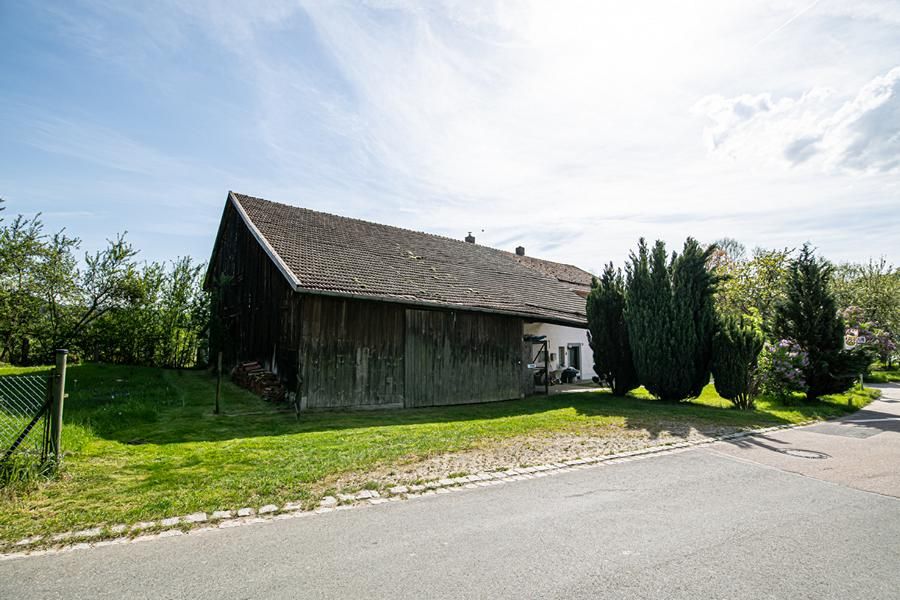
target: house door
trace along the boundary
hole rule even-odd
[[[568,348],[568,365],[573,368],[580,372],[582,371],[581,358],[581,344],[577,345],[570,345]]]

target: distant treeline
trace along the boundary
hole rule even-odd
[[[105,249],[84,255],[79,262],[80,240],[63,231],[48,234],[39,214],[31,217],[0,218],[0,361],[20,365],[48,363],[57,348],[67,348],[76,359],[168,367],[187,367],[205,364],[209,321],[208,299],[202,288],[203,264],[195,264],[190,257],[177,258],[169,263],[138,262],[138,253],[122,234],[109,241]]]

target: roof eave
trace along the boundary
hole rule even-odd
[[[393,296],[347,292],[336,290],[325,290],[314,288],[305,288],[300,286],[294,291],[305,294],[392,303],[431,309],[445,309],[501,315],[521,318],[527,321],[587,328],[586,318],[582,320],[575,316],[571,318],[547,316],[539,314],[490,308],[459,304]]]
[[[251,233],[260,245],[263,250],[269,257],[286,279],[294,291],[301,291],[300,281],[278,254],[254,223],[235,196],[233,191],[229,191],[229,200]]]

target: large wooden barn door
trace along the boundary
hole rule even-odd
[[[300,342],[302,362],[301,406],[311,409],[403,407],[404,364],[403,355],[404,315],[403,308],[393,304],[356,301],[307,295],[304,299]]]
[[[522,338],[523,324],[520,319],[484,314],[406,309],[405,361],[405,398],[407,407],[419,407],[480,402],[518,398],[522,395]]]

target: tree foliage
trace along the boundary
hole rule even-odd
[[[680,400],[698,396],[709,380],[712,340],[715,327],[715,315],[713,299],[717,278],[707,266],[716,247],[702,249],[696,240],[688,238],[680,255],[674,253],[668,258],[663,241],[657,241],[651,252],[644,239],[640,240],[637,253],[632,252],[627,266],[626,317],[634,364],[639,380],[653,395],[665,400]]]
[[[85,346],[92,358],[116,363],[141,364],[180,368],[204,363],[206,359],[207,326],[209,319],[209,303],[202,289],[203,264],[195,265],[190,257],[182,257],[166,265],[154,262],[133,273],[129,285],[132,295],[128,303],[109,311],[91,327],[86,337]]]
[[[729,400],[739,409],[753,409],[760,384],[758,369],[759,355],[763,348],[765,337],[760,327],[753,319],[743,316],[725,315],[720,318],[718,329],[713,339],[713,356],[711,368],[716,391],[721,396]]]
[[[846,313],[853,313],[853,323],[846,323],[855,328],[864,328],[869,334],[883,362],[890,363],[900,340],[900,269],[890,265],[883,256],[879,261],[870,260],[863,264],[846,263],[835,267],[831,281],[831,288],[834,293],[838,307]]]
[[[135,259],[137,252],[122,234],[109,241],[104,249],[77,257],[81,242],[64,231],[48,234],[39,215],[28,218],[20,215],[7,223],[0,219],[0,361],[21,364],[48,362],[56,348],[67,347],[75,356],[118,362],[167,366],[186,366],[196,363],[199,348],[205,345],[208,306],[200,285],[201,265],[193,265],[190,258],[178,259],[169,267],[156,263],[145,264],[142,270]]]
[[[789,249],[771,250],[756,248],[750,259],[743,259],[743,250],[735,257],[719,249],[714,255],[713,267],[721,279],[716,295],[716,302],[720,313],[725,313],[737,316],[752,314],[758,314],[761,320],[761,327],[766,334],[773,336],[775,308],[783,300],[789,275],[789,266],[793,251]]]
[[[47,251],[43,225],[38,216],[28,219],[20,215],[0,228],[0,345],[0,362],[27,362],[31,349],[32,340],[41,335],[41,323],[42,311],[40,275]]]
[[[593,279],[591,292],[588,296],[586,305],[591,347],[593,351],[594,369],[600,379],[608,381],[614,394],[622,396],[639,385],[632,357],[632,352],[625,320],[625,287],[622,271],[614,269],[613,264],[609,263],[605,267],[599,279]]]
[[[746,248],[743,243],[733,238],[727,237],[718,239],[713,244],[716,248],[711,257],[713,266],[722,261],[730,261],[735,262],[744,261],[746,257]]]
[[[715,250],[714,245],[704,249],[692,238],[688,238],[680,256],[674,257],[672,265],[672,284],[675,330],[679,335],[682,350],[689,367],[686,375],[690,382],[690,397],[699,396],[705,386],[709,383],[710,367],[712,356],[712,339],[716,329],[716,319],[714,295],[719,278],[706,267],[710,257]]]
[[[808,400],[815,400],[825,394],[840,392],[850,388],[856,375],[868,368],[868,359],[863,351],[843,351],[845,328],[829,285],[833,268],[830,263],[815,255],[814,251],[807,243],[791,263],[785,299],[777,306],[774,325],[776,334],[786,339],[795,341],[807,354],[808,360],[804,370]]]

